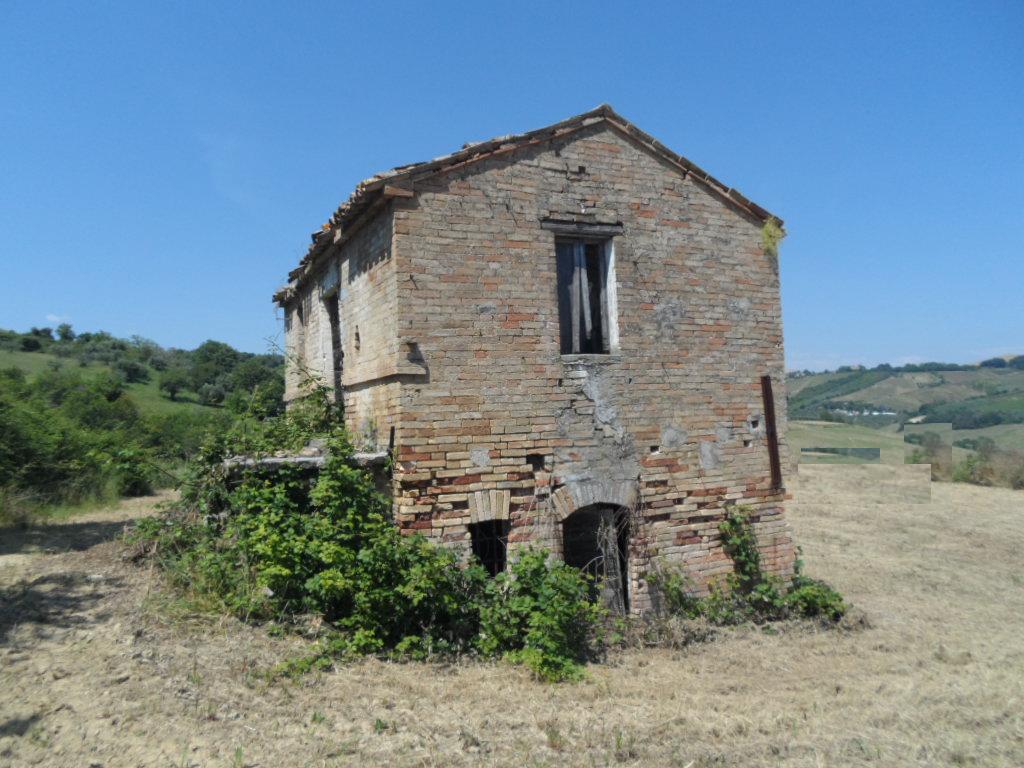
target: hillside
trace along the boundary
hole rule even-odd
[[[891,422],[916,417],[932,422],[952,422],[955,428],[973,429],[1002,424],[1024,424],[1024,369],[977,367],[969,370],[902,371],[880,369],[847,371],[790,377],[787,381],[790,417],[797,419],[816,419],[829,414],[869,423],[887,420]]]
[[[1003,367],[979,366],[950,366],[950,370],[891,370],[886,367],[870,370],[859,369],[791,376],[788,380],[789,427],[788,436],[793,464],[856,463],[879,461],[884,464],[900,464],[914,449],[903,444],[907,429],[927,429],[929,424],[951,424],[954,429],[943,438],[945,458],[932,460],[934,478],[1019,487],[1024,483],[1024,370],[1015,365]],[[848,448],[877,448],[881,452],[878,458],[846,454]]]
[[[24,333],[0,328],[0,369],[17,368],[33,376],[53,369],[78,370],[86,376],[110,372],[123,382],[142,411],[163,414],[194,410],[196,405],[209,406],[227,405],[237,412],[244,409],[242,402],[258,393],[264,411],[279,412],[283,388],[283,358],[279,355],[241,352],[222,342],[208,340],[193,350],[166,348],[151,340],[136,336],[126,339],[116,337],[106,332],[77,332],[67,323],[55,328],[32,328]]]
[[[125,389],[143,415],[168,415],[178,413],[190,413],[215,412],[219,410],[218,406],[201,404],[194,392],[180,391],[173,401],[159,390],[159,373],[150,368],[150,381],[125,384]],[[56,368],[65,368],[79,371],[88,376],[114,372],[110,366],[100,363],[90,363],[85,365],[49,353],[0,350],[0,369],[17,368],[31,376]]]
[[[176,470],[199,451],[208,437],[280,412],[283,407],[283,358],[241,352],[213,339],[192,350],[168,349],[143,338],[119,339],[105,332],[77,333],[67,324],[57,329],[33,328],[25,333],[0,329],[0,521],[14,522],[62,513],[64,509],[105,502],[121,496],[136,496],[178,480]]]

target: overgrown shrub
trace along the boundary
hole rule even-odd
[[[731,625],[749,621],[760,623],[794,617],[819,618],[834,622],[839,620],[846,613],[846,606],[840,594],[824,582],[806,577],[801,573],[802,565],[798,559],[796,571],[788,590],[780,579],[763,573],[755,535],[745,510],[734,506],[719,526],[724,550],[734,562],[734,572],[723,578],[710,583],[708,596],[699,596],[686,576],[675,570],[662,570],[651,575],[650,579],[664,612],[692,619],[701,618],[718,625]]]
[[[151,492],[158,478],[153,453],[146,444],[146,432],[134,403],[125,393],[123,381],[111,374],[87,376],[77,370],[49,369],[30,379],[20,372],[4,371],[0,375],[0,485],[9,488],[10,498],[30,499],[33,506],[112,500],[120,495],[139,495]]]
[[[953,482],[964,482],[979,485],[991,485],[991,468],[988,462],[980,455],[970,455],[955,466],[952,476]]]
[[[157,557],[179,588],[187,590],[198,603],[234,613],[243,619],[287,621],[312,612],[322,617],[332,629],[312,657],[299,661],[298,669],[321,665],[331,658],[374,653],[414,659],[469,653],[521,662],[546,681],[576,678],[593,652],[601,611],[590,601],[590,586],[582,574],[561,564],[549,565],[545,553],[527,552],[504,574],[493,581],[479,565],[460,568],[454,554],[417,536],[403,536],[390,519],[390,505],[374,488],[371,477],[351,464],[351,446],[337,422],[331,402],[316,396],[280,419],[244,424],[223,439],[211,438],[188,471],[182,506],[159,520],[141,522],[135,537]],[[237,477],[223,467],[224,457],[242,452],[253,455],[300,446],[327,424],[329,457],[315,482],[300,468],[252,469]]]
[[[509,569],[487,583],[486,600],[482,601],[480,628],[475,647],[486,656],[501,656],[526,664],[543,680],[579,679],[583,671],[582,663],[597,656],[600,650],[599,639],[595,631],[605,616],[604,608],[591,601],[591,587],[577,570],[560,563],[551,564],[545,551],[531,550],[523,554]]]

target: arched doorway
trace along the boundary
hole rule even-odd
[[[609,505],[595,504],[576,510],[562,522],[563,550],[563,562],[593,576],[603,601],[612,611],[623,615],[629,612],[628,565],[629,527],[627,512],[621,508]]]

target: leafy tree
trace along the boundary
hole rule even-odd
[[[22,351],[31,352],[38,351],[41,349],[42,345],[39,339],[34,336],[22,336],[20,343],[20,347]]]
[[[230,376],[240,358],[240,353],[225,343],[209,340],[199,346],[192,354],[192,365],[191,372],[192,388],[198,392],[205,384],[218,384],[224,391],[223,380]]]
[[[223,387],[215,383],[208,383],[203,385],[198,389],[199,401],[205,405],[220,405],[224,401],[226,394]]]
[[[60,324],[57,328],[57,334],[60,341],[65,342],[75,341],[76,336],[71,325],[65,322]]]
[[[122,359],[116,362],[113,368],[129,383],[144,383],[150,380],[150,376],[149,369],[143,364],[137,361],[130,359]]]
[[[176,399],[177,394],[189,386],[190,379],[187,373],[181,369],[169,369],[163,373],[160,379],[159,387],[161,391],[165,392],[172,401]]]
[[[246,392],[252,392],[256,387],[269,381],[280,375],[280,365],[268,366],[262,357],[253,356],[237,364],[231,372],[230,381],[230,389],[240,389]]]
[[[980,367],[989,368],[1006,368],[1008,364],[1005,358],[997,357],[985,360],[980,363]]]
[[[1024,369],[1024,355],[1019,355],[1012,358],[1008,363],[1009,367],[1016,369]]]

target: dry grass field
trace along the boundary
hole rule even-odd
[[[146,512],[145,501],[65,523],[22,531],[0,530],[0,766],[340,766],[344,765],[485,766],[1024,766],[1024,492],[944,484],[933,485],[930,503],[907,496],[865,496],[858,491],[872,481],[870,467],[802,466],[789,516],[810,573],[833,582],[857,607],[857,615],[841,629],[821,630],[803,624],[722,631],[716,640],[676,650],[633,650],[617,653],[580,684],[552,686],[535,683],[520,669],[488,664],[431,665],[361,662],[297,682],[267,682],[261,672],[304,645],[297,638],[275,638],[231,620],[188,615],[161,590],[158,574],[122,562],[115,536],[125,520]]]

